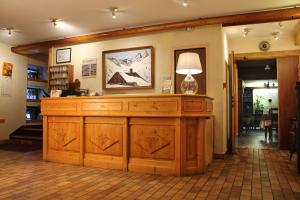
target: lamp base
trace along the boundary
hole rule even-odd
[[[190,94],[188,95],[196,94],[198,91],[198,86],[197,82],[190,73],[189,73],[182,82],[181,85],[181,92],[184,94]]]

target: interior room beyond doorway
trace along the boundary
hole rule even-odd
[[[238,147],[265,148],[277,148],[278,144],[278,89],[277,72],[276,59],[265,59],[263,60],[245,60],[237,62],[239,86],[239,118],[238,122],[239,126],[238,141]]]

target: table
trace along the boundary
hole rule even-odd
[[[45,98],[41,100],[41,112],[43,116],[43,159],[55,162],[97,167],[150,173],[155,174],[170,174],[178,176],[203,173],[212,160],[213,149],[214,122],[212,113],[213,109],[213,99],[204,95],[116,95],[96,97],[73,97]]]

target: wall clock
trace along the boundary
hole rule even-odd
[[[268,51],[270,47],[270,43],[267,41],[263,41],[259,43],[259,49],[262,51]]]

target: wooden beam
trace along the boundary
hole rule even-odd
[[[118,30],[106,32],[102,32],[93,34],[79,36],[36,43],[12,47],[12,51],[19,54],[33,54],[39,52],[43,52],[48,51],[48,48],[55,46],[61,46],[92,42],[99,41],[112,38],[116,38],[150,33],[171,30],[180,29],[188,27],[196,27],[200,26],[221,24],[224,26],[228,26],[249,24],[270,22],[287,20],[300,19],[300,10],[299,6],[294,8],[291,8],[275,10],[249,13],[234,15],[224,16],[205,18],[196,19],[187,21],[175,22],[170,23],[153,25],[131,28],[126,28]]]

